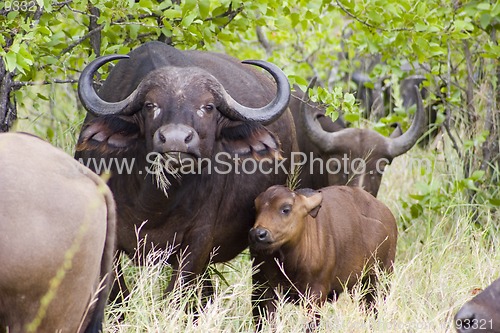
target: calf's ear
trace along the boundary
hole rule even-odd
[[[296,191],[301,197],[305,206],[305,207],[308,212],[308,214],[314,218],[316,217],[321,207],[322,199],[322,195],[320,191],[316,191],[309,189],[301,189]]]

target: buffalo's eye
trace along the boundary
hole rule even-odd
[[[285,216],[289,215],[292,209],[291,205],[287,204],[285,205],[283,205],[280,209],[280,214],[281,214]]]
[[[204,104],[203,108],[206,112],[210,112],[214,110],[215,108],[214,104],[210,103],[205,105]]]
[[[144,105],[145,111],[146,109],[149,113],[154,112],[153,115],[153,119],[156,119],[159,115],[161,111],[161,110],[158,105],[158,104],[151,102],[146,102]]]

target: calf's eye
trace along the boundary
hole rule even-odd
[[[280,208],[280,214],[285,215],[285,216],[290,214],[292,207],[289,205],[285,205]]]

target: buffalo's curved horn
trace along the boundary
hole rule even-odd
[[[265,61],[259,60],[245,60],[242,63],[255,65],[264,69],[270,73],[276,82],[277,88],[277,93],[275,98],[266,106],[259,108],[250,108],[242,105],[235,101],[223,88],[224,97],[228,108],[222,111],[227,117],[238,120],[245,121],[253,121],[268,124],[272,122],[282,115],[288,106],[291,93],[288,80],[285,74],[275,65]]]
[[[344,136],[345,131],[331,132],[325,131],[312,112],[309,112],[304,108],[309,99],[308,91],[313,87],[316,81],[316,77],[313,77],[308,86],[300,103],[299,113],[302,119],[305,131],[310,140],[323,152],[334,152],[339,150],[340,138]]]
[[[117,102],[106,102],[100,98],[93,87],[93,77],[96,71],[105,64],[113,60],[130,58],[128,55],[108,55],[99,57],[94,60],[88,65],[84,69],[81,74],[78,83],[78,92],[81,103],[87,111],[96,116],[123,114],[127,107],[135,98],[137,94],[137,90],[135,90],[124,100]]]
[[[409,129],[404,133],[400,136],[396,138],[388,139],[388,151],[391,157],[395,157],[403,154],[413,147],[422,134],[425,132],[427,121],[427,117],[424,109],[421,95],[418,86],[413,86],[416,92],[417,100],[417,108],[415,113],[415,117]]]

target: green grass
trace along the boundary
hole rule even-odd
[[[434,206],[425,207],[421,215],[413,219],[403,202],[415,202],[408,195],[418,193],[418,183],[430,184],[443,192],[460,177],[463,163],[454,153],[445,136],[443,152],[439,154],[414,148],[407,154],[395,159],[386,172],[378,198],[390,207],[398,222],[399,236],[394,274],[379,277],[389,285],[387,297],[378,299],[379,317],[367,316],[357,306],[362,291],[358,290],[350,294],[342,294],[336,304],[329,303],[318,311],[323,315],[319,332],[453,332],[453,317],[458,308],[472,297],[471,292],[474,288],[483,288],[500,275],[499,228],[499,213],[488,206],[470,205],[464,194],[447,195],[445,204],[438,209]],[[227,265],[216,265],[215,269],[223,275],[224,280],[214,274],[215,296],[201,309],[197,321],[185,296],[191,292],[196,304],[196,292],[191,289],[162,295],[168,282],[169,267],[154,263],[163,253],[148,254],[144,266],[133,266],[128,259],[124,259],[126,279],[131,290],[130,299],[126,308],[107,307],[105,328],[109,332],[253,332],[253,327],[250,302],[252,269],[247,250]],[[36,103],[26,100],[19,104],[20,119],[15,128],[43,136],[72,155],[83,114],[76,111],[76,99],[69,86],[61,97],[47,87],[37,87],[51,97],[50,101]],[[279,302],[275,327],[277,332],[302,332],[309,320],[307,307]],[[433,162],[430,168],[407,167],[412,159],[427,158]],[[475,211],[479,213],[481,227],[474,224],[472,218]],[[126,316],[125,320],[118,323],[116,319],[123,312]],[[271,333],[272,329],[268,324],[263,331]]]

